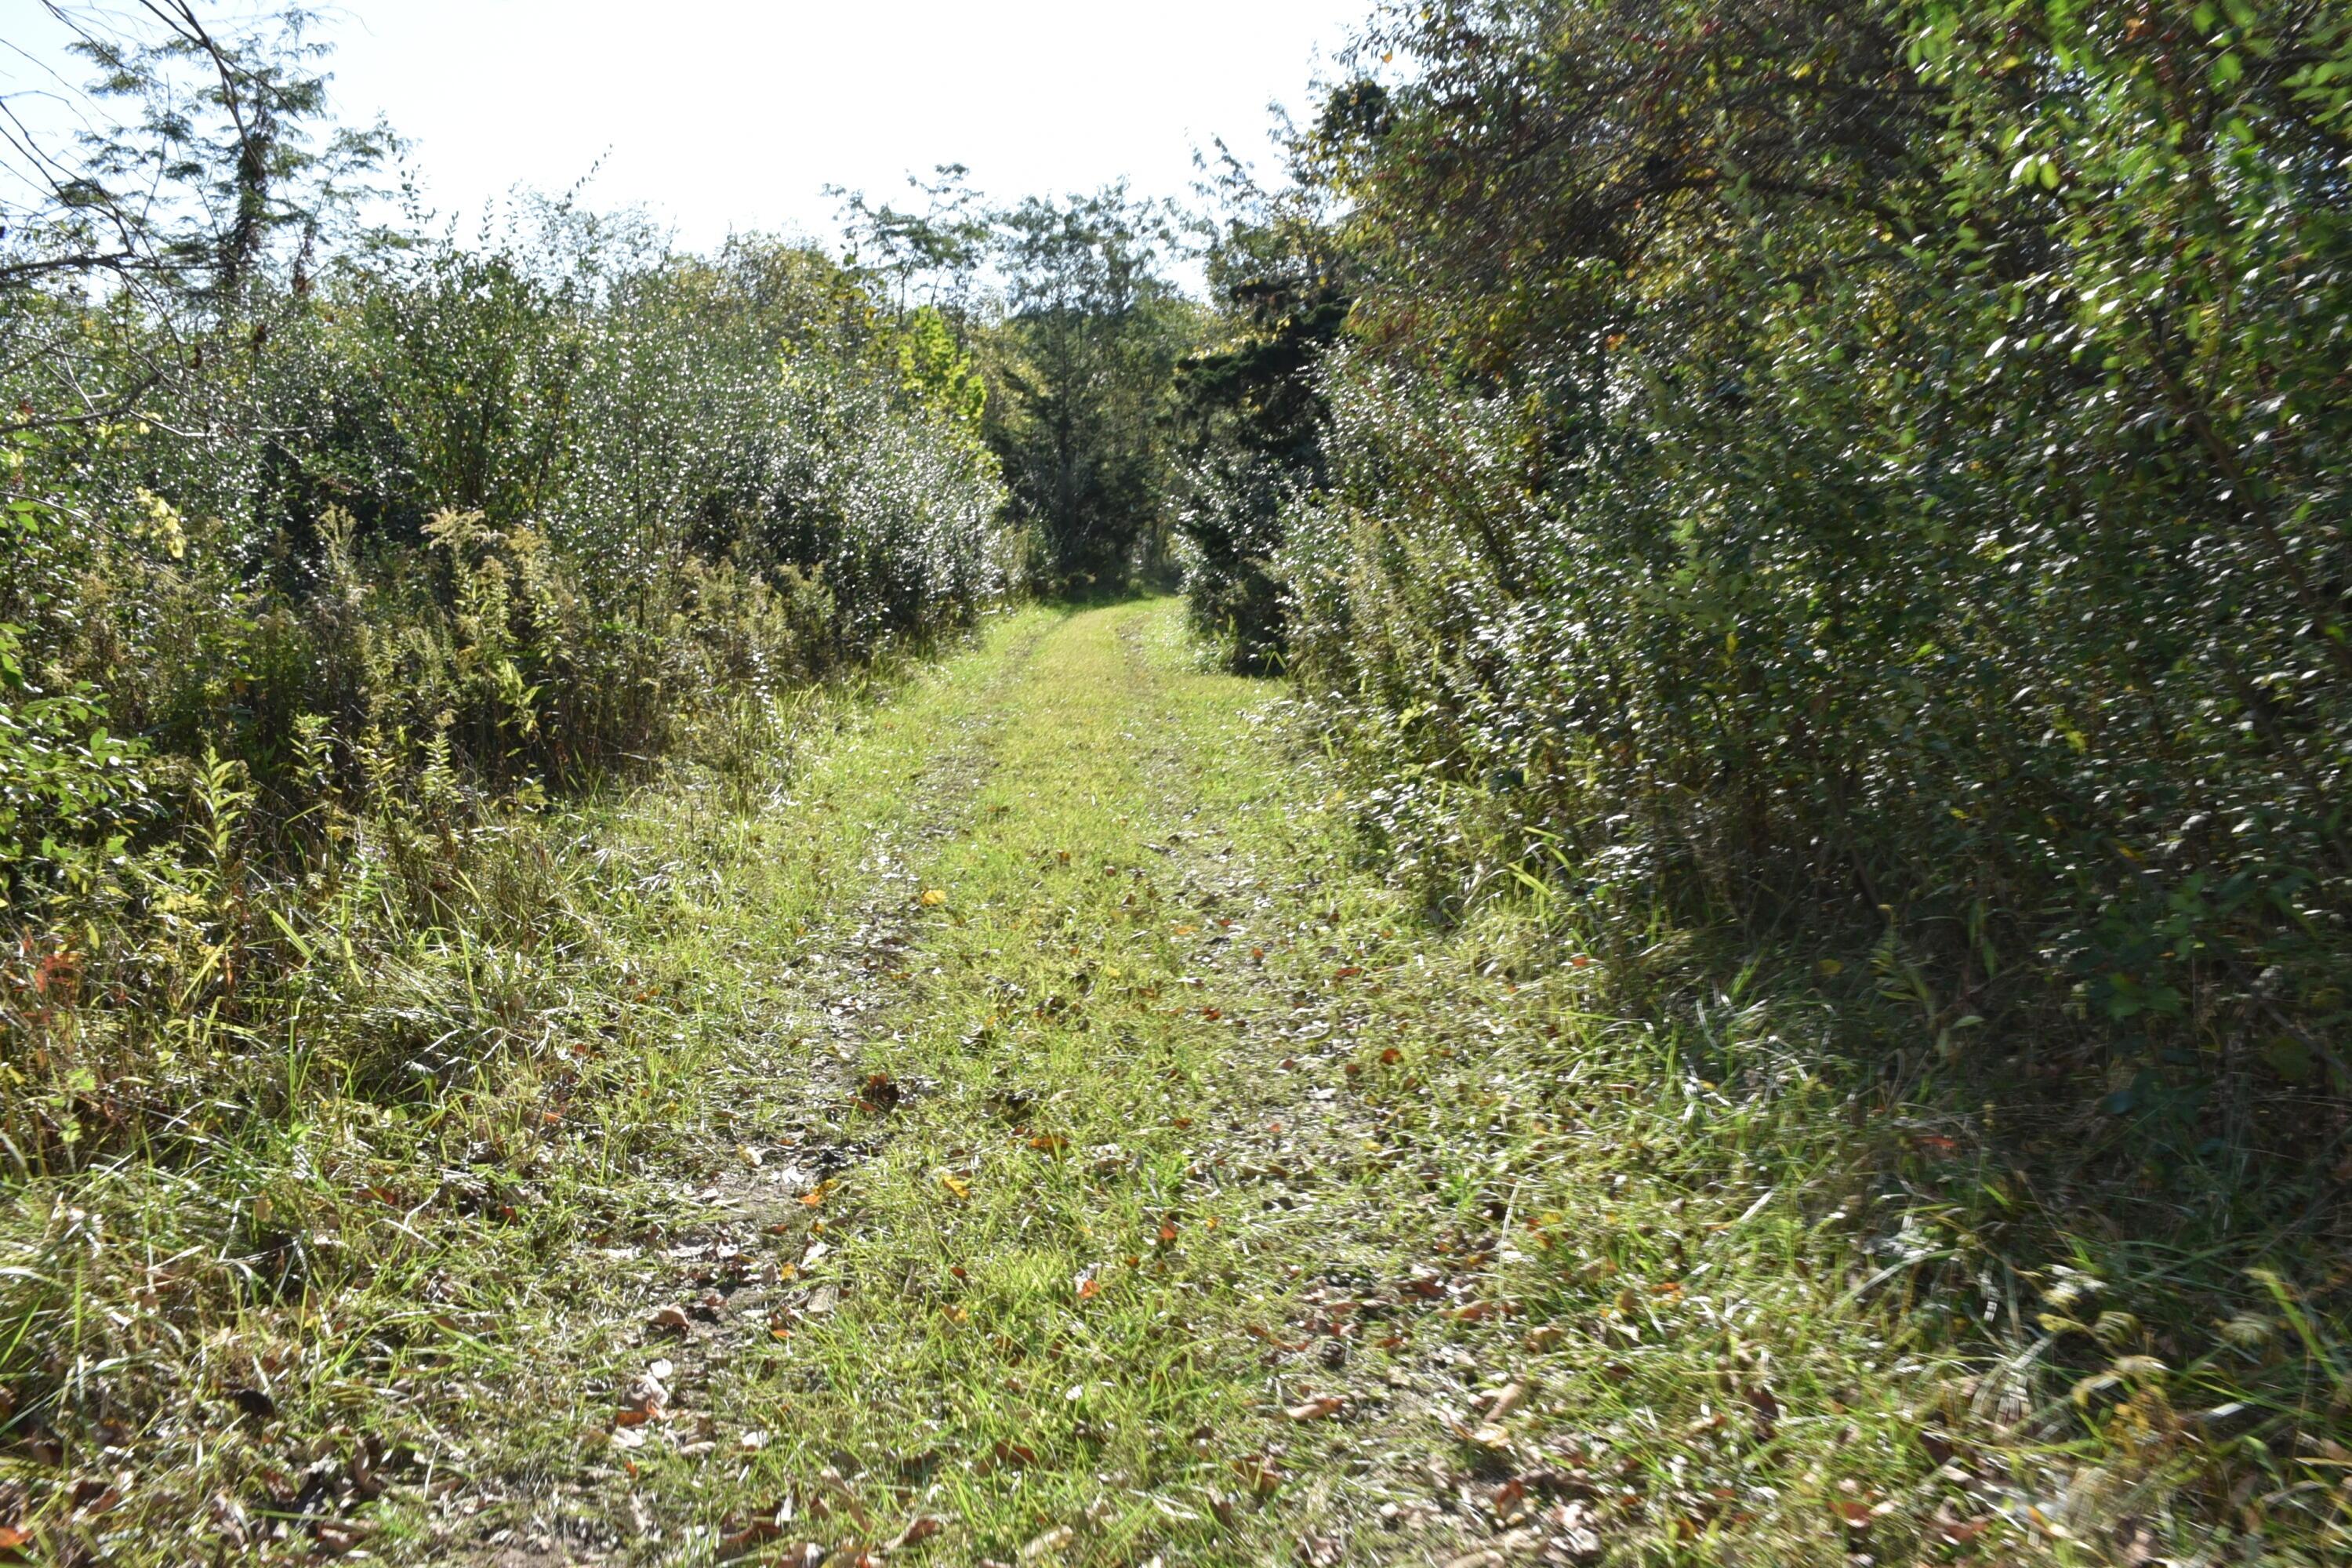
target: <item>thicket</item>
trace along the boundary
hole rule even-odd
[[[1219,215],[1208,221],[1201,255],[1219,331],[1177,366],[1171,426],[1176,458],[1169,490],[1191,616],[1196,630],[1222,647],[1236,670],[1265,671],[1279,667],[1286,648],[1285,601],[1276,565],[1289,510],[1328,484],[1324,436],[1329,410],[1319,372],[1323,360],[1343,335],[1350,310],[1350,256],[1318,190],[1301,184],[1270,190],[1227,153],[1207,185]]]
[[[640,225],[538,202],[473,237],[360,225],[355,203],[386,141],[313,130],[322,100],[299,26],[227,38],[169,6],[170,26],[126,37],[73,12],[122,126],[77,152],[24,163],[0,253],[0,890],[9,915],[0,1152],[23,1175],[153,1137],[196,1138],[212,1114],[268,1114],[319,944],[452,941],[502,905],[517,812],[644,771],[673,752],[761,776],[782,716],[814,685],[958,629],[1007,587],[998,467],[982,441],[968,357],[929,320],[891,309],[875,278],[803,246],[745,238],[708,258],[677,255]],[[385,1090],[464,1072],[503,1037],[492,1017],[352,1033],[342,1070]]]
[[[1818,1157],[1874,1187],[1874,1247],[1906,1292],[1890,1335],[1935,1337],[1977,1320],[1975,1413],[2005,1380],[2057,1373],[2045,1409],[2002,1418],[1997,1437],[2075,1455],[2084,1489],[2135,1476],[2131,1509],[2168,1512],[2268,1561],[2326,1561],[2342,1500],[2286,1455],[2341,1452],[2352,1006],[2352,16],[2336,4],[1879,0],[1444,0],[1385,8],[1292,146],[1291,183],[1266,193],[1235,178],[1210,261],[1225,341],[1185,369],[1192,610],[1238,664],[1286,667],[1353,784],[1369,850],[1444,920],[1537,925],[1636,1015],[1794,1041],[1848,1099],[1853,1136],[1822,1134]],[[2241,1462],[2278,1478],[2250,1509]],[[1690,1070],[1736,1078],[1731,1047]]]
[[[1165,269],[1177,238],[1168,205],[1132,197],[1122,184],[1061,198],[1033,196],[1005,207],[985,207],[962,165],[941,165],[934,181],[908,180],[924,200],[919,212],[845,192],[844,224],[856,257],[866,258],[901,303],[950,336],[970,366],[964,395],[1007,485],[1006,518],[1018,541],[1024,584],[1045,594],[1087,594],[1171,580],[1171,500],[1178,458],[1172,429],[1175,369],[1205,331],[1204,311],[1174,286]]]
[[[1991,1039],[2032,1071],[2074,1064],[2087,1041],[2126,1110],[2191,1148],[2245,1113],[2244,1084],[2349,1088],[2338,1042],[2352,1008],[2352,854],[2343,795],[2352,726],[2346,483],[2352,32],[2336,6],[1478,2],[1397,10],[1366,36],[1362,66],[1297,142],[1303,185],[1330,210],[1350,329],[1306,374],[1329,411],[1269,538],[1250,547],[1286,592],[1290,668],[1337,725],[1401,770],[1373,795],[1372,826],[1444,903],[1539,881],[1550,898],[1596,908],[1663,897],[1755,934],[1841,929],[1875,945],[1880,977],[1923,1012],[1924,1038],[1950,1058]],[[2335,1137],[2337,1111],[2274,1135]]]

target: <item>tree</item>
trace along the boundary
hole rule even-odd
[[[1174,241],[1167,212],[1156,204],[1131,200],[1122,184],[1060,202],[1033,197],[996,216],[996,261],[1006,280],[1007,299],[994,369],[1003,395],[991,400],[989,433],[1003,466],[1017,517],[1039,535],[1047,571],[1065,584],[1116,582],[1161,567],[1167,553],[1163,510],[1169,456],[1164,422],[1176,365],[1198,331],[1198,315],[1159,271],[1162,251]]]
[[[1220,333],[1178,367],[1175,421],[1178,458],[1172,499],[1177,530],[1185,542],[1186,594],[1194,624],[1203,634],[1222,639],[1236,669],[1265,669],[1279,660],[1285,647],[1282,595],[1274,571],[1288,509],[1298,496],[1325,483],[1324,428],[1328,408],[1319,384],[1324,358],[1343,334],[1351,301],[1350,258],[1316,185],[1297,182],[1269,191],[1221,146],[1221,162],[1202,191],[1223,207],[1222,218],[1208,225],[1202,256]]]
[[[98,71],[83,102],[89,127],[69,139],[45,133],[26,93],[0,100],[0,374],[40,388],[0,421],[0,434],[120,418],[165,384],[200,367],[208,336],[257,328],[255,282],[271,274],[299,296],[320,244],[352,226],[369,180],[398,145],[386,126],[316,132],[328,111],[322,46],[309,39],[311,13],[291,5],[267,23],[225,34],[207,25],[189,0],[140,0],[135,11],[43,0],[44,9],[73,34],[72,49]]]

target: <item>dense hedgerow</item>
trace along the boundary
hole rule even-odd
[[[11,1027],[22,1033],[0,1129],[22,1158],[45,1158],[137,1121],[94,1064],[147,1062],[153,1035],[196,1013],[252,1026],[273,1012],[268,976],[295,954],[278,931],[342,915],[304,898],[298,872],[335,884],[349,853],[403,865],[388,896],[433,903],[469,875],[468,835],[493,823],[487,807],[635,773],[689,740],[740,753],[762,708],[881,653],[953,632],[1002,593],[1001,489],[975,424],[901,369],[898,321],[879,310],[858,278],[808,249],[746,240],[710,258],[674,256],[629,230],[555,211],[478,247],[422,241],[352,254],[305,280],[247,292],[245,330],[210,334],[211,362],[113,417],[24,430],[7,441],[9,501],[0,575],[0,864],[20,961]],[[78,309],[69,299],[20,289],[4,302],[16,312]],[[118,1005],[101,1018],[61,1004],[101,993]],[[130,320],[125,361],[149,349]],[[146,1109],[164,1117],[191,1083]]]
[[[1370,40],[1398,66],[1337,96],[1307,151],[1350,212],[1345,234],[1362,278],[1349,350],[1325,359],[1330,482],[1290,510],[1283,557],[1296,668],[1339,723],[1402,769],[1374,795],[1373,824],[1436,889],[1514,884],[1514,868],[1580,897],[1664,889],[1758,930],[1826,923],[1880,939],[1879,966],[1947,1054],[1964,1053],[1985,1020],[2069,1013],[2113,1047],[2116,1109],[2159,1115],[2192,1143],[2228,1112],[2208,1087],[2252,1068],[2301,1085],[2343,1077],[2335,1047],[2352,1006],[2352,854],[2342,790],[2352,751],[2352,558],[2345,533],[2352,408],[2341,371],[2352,306],[2347,22],[2335,7],[1479,2],[1402,12]]]

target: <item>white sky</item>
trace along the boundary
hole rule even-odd
[[[560,192],[604,160],[586,198],[593,207],[642,205],[675,224],[683,245],[705,247],[736,227],[834,234],[836,204],[820,193],[835,184],[907,205],[906,174],[961,161],[991,199],[1089,190],[1123,174],[1139,195],[1184,195],[1193,178],[1192,153],[1221,134],[1245,158],[1265,159],[1270,100],[1303,107],[1307,87],[1374,0],[1189,0],[1185,5],[1084,4],[1067,0],[900,0],[860,5],[781,0],[327,0],[336,95],[344,119],[363,121],[381,110],[414,147],[429,201],[445,213],[469,213],[519,183]],[[35,0],[0,0],[0,40],[56,62],[57,30]],[[0,50],[0,90],[48,85],[21,55]],[[199,14],[251,13],[253,0],[229,0]]]

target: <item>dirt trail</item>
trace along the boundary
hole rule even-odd
[[[1826,1334],[1746,1286],[1736,1301],[1685,1286],[1758,1242],[1759,1185],[1740,1176],[1701,1186],[1659,1159],[1694,1112],[1676,1096],[1628,1096],[1570,983],[1514,973],[1475,933],[1426,932],[1361,852],[1276,687],[1204,670],[1170,604],[1025,616],[915,686],[839,746],[757,827],[817,896],[793,921],[762,925],[758,886],[719,878],[707,919],[740,935],[740,1023],[699,1088],[708,1133],[663,1173],[677,1202],[609,1250],[629,1281],[562,1334],[572,1363],[540,1375],[547,1411],[524,1468],[439,1498],[393,1552],[505,1563],[1566,1563],[1598,1560],[1613,1534],[1695,1546],[1780,1497],[1756,1471],[1779,1407],[1759,1340],[1796,1357]],[[1780,1534],[1790,1561],[1841,1561],[1853,1542],[1824,1508]],[[1849,1407],[1843,1444],[1895,1442],[1895,1415]]]

